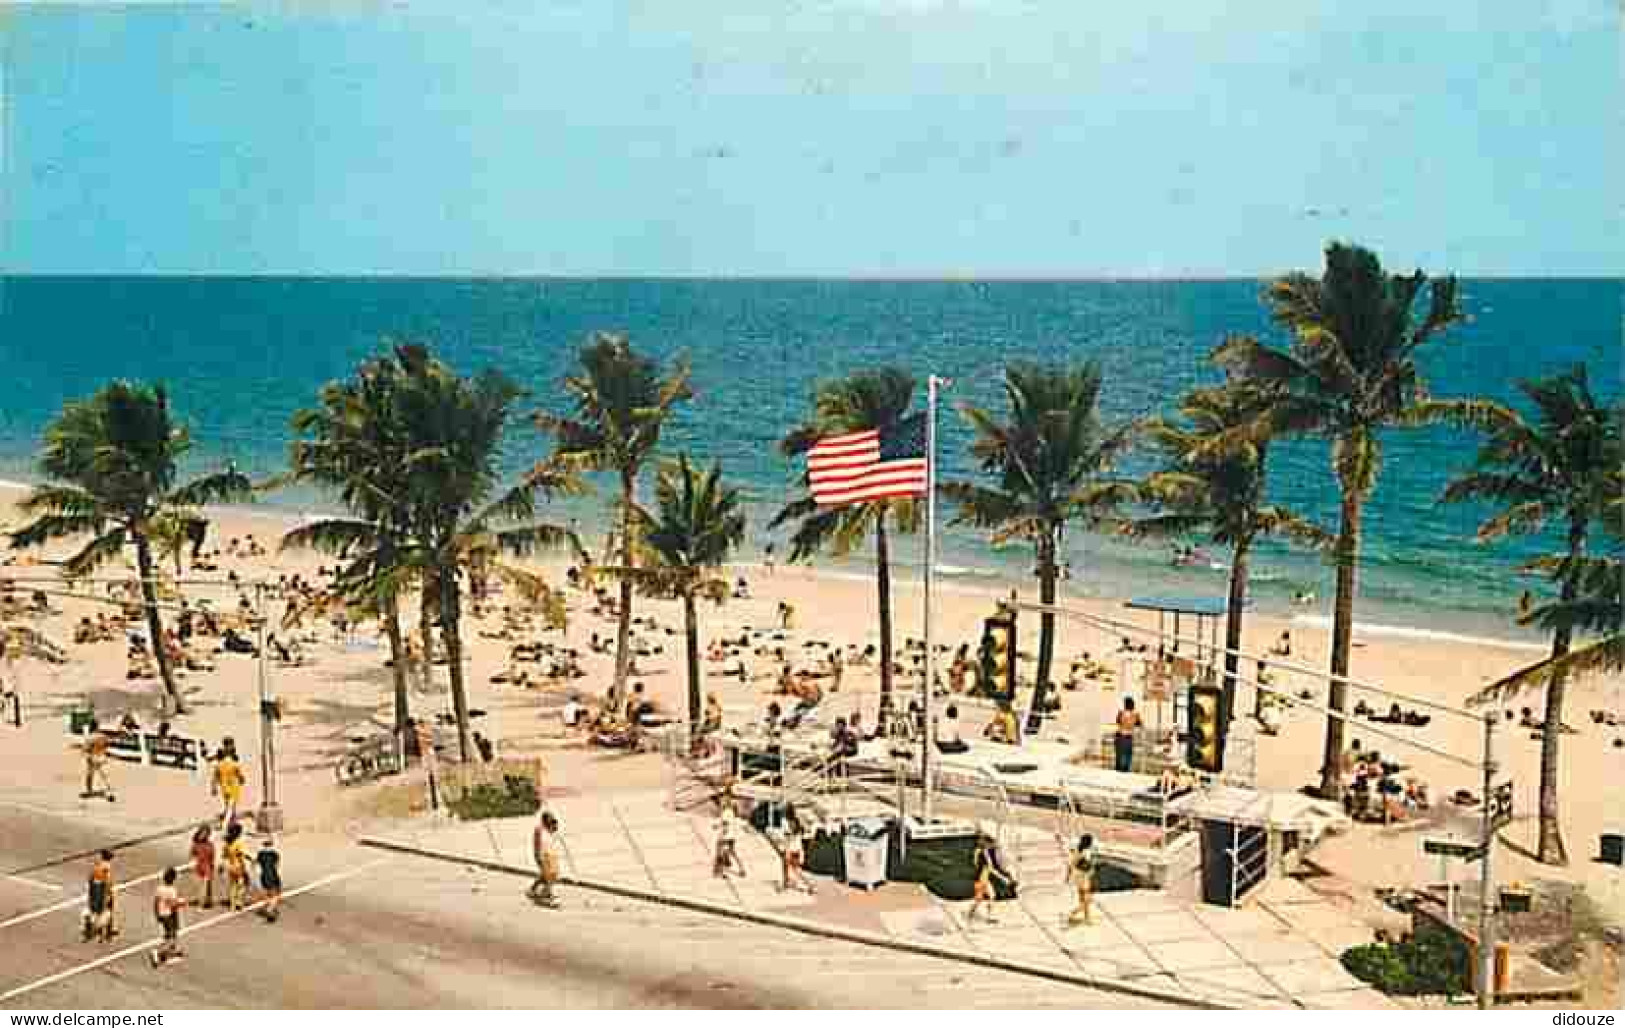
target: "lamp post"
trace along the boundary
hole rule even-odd
[[[1493,711],[1484,716],[1481,844],[1482,848],[1480,890],[1477,1002],[1480,1009],[1490,1010],[1494,1005],[1494,982],[1495,954],[1493,936],[1495,906],[1493,868],[1495,834],[1498,811],[1494,795],[1497,766],[1494,753],[1494,739],[1498,720]]]
[[[270,693],[268,669],[267,627],[268,617],[266,607],[265,586],[262,582],[255,585],[258,627],[258,689],[260,720],[261,805],[255,816],[255,823],[261,833],[280,832],[284,826],[284,813],[278,802],[277,791],[275,728],[277,708]]]

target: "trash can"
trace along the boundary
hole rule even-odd
[[[887,864],[889,844],[890,822],[883,818],[873,817],[849,820],[843,829],[843,851],[846,883],[869,889],[884,883],[887,879]]]

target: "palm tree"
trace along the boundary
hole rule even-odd
[[[1613,411],[1599,402],[1590,389],[1585,367],[1579,364],[1563,373],[1534,381],[1520,381],[1517,386],[1534,408],[1533,421],[1501,405],[1485,404],[1478,413],[1478,424],[1488,433],[1473,470],[1455,479],[1444,492],[1444,501],[1485,500],[1501,509],[1481,525],[1477,536],[1482,542],[1561,525],[1567,542],[1559,563],[1544,565],[1560,585],[1559,604],[1572,605],[1580,598],[1581,576],[1564,572],[1585,559],[1590,533],[1619,494],[1617,470],[1625,459],[1618,419],[1625,404]],[[1568,862],[1559,824],[1558,771],[1566,677],[1553,673],[1546,686],[1542,742],[1538,860],[1561,866]],[[1551,659],[1558,660],[1570,652],[1575,626],[1561,616],[1552,622]]]
[[[574,403],[574,417],[538,411],[533,417],[537,427],[555,438],[554,460],[562,468],[577,472],[610,471],[619,477],[620,562],[626,569],[635,566],[637,545],[635,534],[636,487],[642,467],[655,454],[662,431],[677,404],[693,397],[687,360],[679,357],[667,373],[655,360],[634,352],[625,335],[597,332],[579,352],[580,371],[565,378],[563,387]],[[617,704],[623,700],[629,665],[633,580],[621,577],[615,670],[610,701]]]
[[[341,598],[377,610],[389,641],[393,681],[394,723],[397,745],[403,745],[410,715],[405,649],[400,621],[399,596],[408,583],[405,555],[412,550],[405,491],[410,472],[411,440],[400,418],[398,397],[406,370],[406,359],[400,353],[363,362],[351,379],[327,383],[319,393],[318,406],[296,412],[291,427],[301,437],[290,445],[291,481],[314,484],[337,493],[352,516],[319,519],[284,534],[280,549],[313,549],[338,556],[346,562],[333,590]]]
[[[700,643],[695,599],[704,598],[720,604],[729,596],[729,581],[717,573],[744,538],[746,519],[739,490],[722,482],[718,465],[705,472],[691,466],[685,454],[661,470],[656,483],[656,508],[652,511],[639,508],[636,513],[642,552],[639,566],[606,569],[610,574],[633,581],[646,596],[681,599],[684,611],[688,681],[688,716],[691,732],[698,733],[702,709]]]
[[[970,449],[992,486],[959,481],[943,484],[942,493],[960,507],[954,522],[987,530],[995,546],[1017,538],[1030,542],[1035,550],[1041,605],[1050,608],[1055,604],[1061,540],[1067,523],[1076,521],[1094,529],[1135,495],[1130,482],[1109,477],[1118,458],[1131,444],[1133,424],[1104,425],[1098,407],[1103,378],[1097,364],[1090,362],[1074,368],[1014,363],[1006,368],[1003,382],[1009,420],[1001,422],[991,413],[966,403],[958,408],[977,434]],[[1047,608],[1041,615],[1037,676],[1027,730],[1037,732],[1047,703],[1054,652],[1055,614]]]
[[[35,487],[19,506],[34,519],[10,535],[12,548],[39,546],[53,540],[87,534],[93,537],[63,565],[68,576],[83,576],[120,555],[127,544],[134,544],[150,641],[168,701],[176,715],[186,712],[166,647],[156,588],[152,532],[154,525],[176,515],[196,516],[195,509],[207,504],[247,499],[251,492],[251,482],[233,468],[177,485],[180,461],[192,446],[189,433],[172,419],[164,387],[115,381],[85,400],[70,401],[46,430],[39,468],[51,484]]]
[[[1530,689],[1549,687],[1552,681],[1625,671],[1625,498],[1613,504],[1606,523],[1613,542],[1611,555],[1570,560],[1566,558],[1545,558],[1533,563],[1558,575],[1566,583],[1572,579],[1576,584],[1572,601],[1557,600],[1530,607],[1520,617],[1520,623],[1533,624],[1553,632],[1566,628],[1572,633],[1589,632],[1598,637],[1560,656],[1546,658],[1485,687],[1468,700],[1473,705],[1496,702]],[[1625,474],[1615,476],[1616,483],[1625,490]]]
[[[1374,489],[1382,460],[1381,432],[1388,428],[1465,418],[1464,407],[1429,400],[1415,352],[1462,318],[1454,276],[1431,281],[1419,270],[1408,276],[1386,274],[1376,256],[1364,248],[1334,242],[1326,248],[1324,273],[1319,280],[1298,271],[1270,282],[1264,294],[1275,321],[1292,332],[1290,349],[1273,348],[1247,336],[1229,339],[1215,354],[1216,362],[1276,394],[1270,408],[1248,425],[1211,439],[1206,449],[1217,454],[1248,440],[1269,436],[1314,435],[1330,440],[1331,463],[1340,491],[1339,525],[1334,553],[1337,577],[1330,659],[1329,706],[1339,713],[1345,707],[1364,505]],[[1339,798],[1343,719],[1336,713],[1327,716],[1319,792],[1326,798]],[[1414,313],[1425,286],[1429,299],[1419,320]]]
[[[1225,641],[1224,710],[1233,712],[1252,549],[1259,537],[1281,535],[1318,548],[1326,548],[1332,537],[1287,507],[1266,504],[1269,437],[1257,438],[1219,455],[1206,452],[1209,441],[1255,419],[1269,398],[1237,380],[1223,386],[1193,389],[1179,404],[1180,420],[1158,419],[1147,425],[1146,433],[1163,453],[1166,467],[1150,474],[1139,486],[1140,498],[1158,508],[1157,512],[1133,520],[1124,528],[1127,535],[1144,538],[1179,537],[1206,530],[1214,543],[1231,548]]]
[[[875,549],[880,658],[880,707],[883,714],[890,713],[893,674],[888,521],[898,533],[914,533],[921,521],[920,503],[910,498],[881,499],[832,507],[821,507],[812,498],[810,492],[791,501],[772,520],[770,528],[796,522],[791,538],[790,561],[798,561],[825,550],[842,557],[856,550],[873,534]],[[912,375],[891,367],[857,372],[846,378],[823,383],[816,389],[811,419],[790,431],[780,442],[781,453],[793,457],[806,453],[822,437],[872,429],[890,431],[908,417],[915,385]]]
[[[410,456],[403,486],[410,547],[399,558],[401,566],[422,579],[425,603],[438,621],[447,658],[461,756],[466,762],[472,755],[460,632],[461,578],[496,554],[524,558],[544,549],[580,546],[567,528],[535,522],[538,499],[577,490],[575,475],[547,461],[535,466],[514,485],[499,493],[497,466],[502,435],[522,390],[500,373],[490,369],[470,379],[458,375],[420,346],[397,347],[402,379],[397,397],[399,422],[406,435]]]

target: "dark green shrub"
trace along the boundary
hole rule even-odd
[[[1388,995],[1455,995],[1467,991],[1470,985],[1468,952],[1465,943],[1455,936],[1443,933],[1427,933],[1420,937],[1395,943],[1375,943],[1352,947],[1341,955],[1341,963],[1350,974]]]
[[[533,781],[520,776],[505,776],[502,786],[483,783],[475,786],[447,803],[448,808],[461,820],[474,820],[532,815],[540,809],[541,803]]]
[[[1383,943],[1372,943],[1351,947],[1341,955],[1340,962],[1351,975],[1386,994],[1395,995],[1415,995],[1414,980],[1408,967],[1398,951],[1398,947]]]

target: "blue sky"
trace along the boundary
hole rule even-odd
[[[1254,275],[1317,265],[1324,240],[1347,237],[1374,246],[1390,265],[1472,274],[1618,274],[1622,255],[1617,184],[1622,156],[1619,12],[1611,0],[1466,4],[1165,0],[1160,6],[1073,0],[653,0],[557,0],[540,4],[427,5],[38,7],[0,11],[4,82],[3,243],[9,270],[62,273],[1044,276]]]

